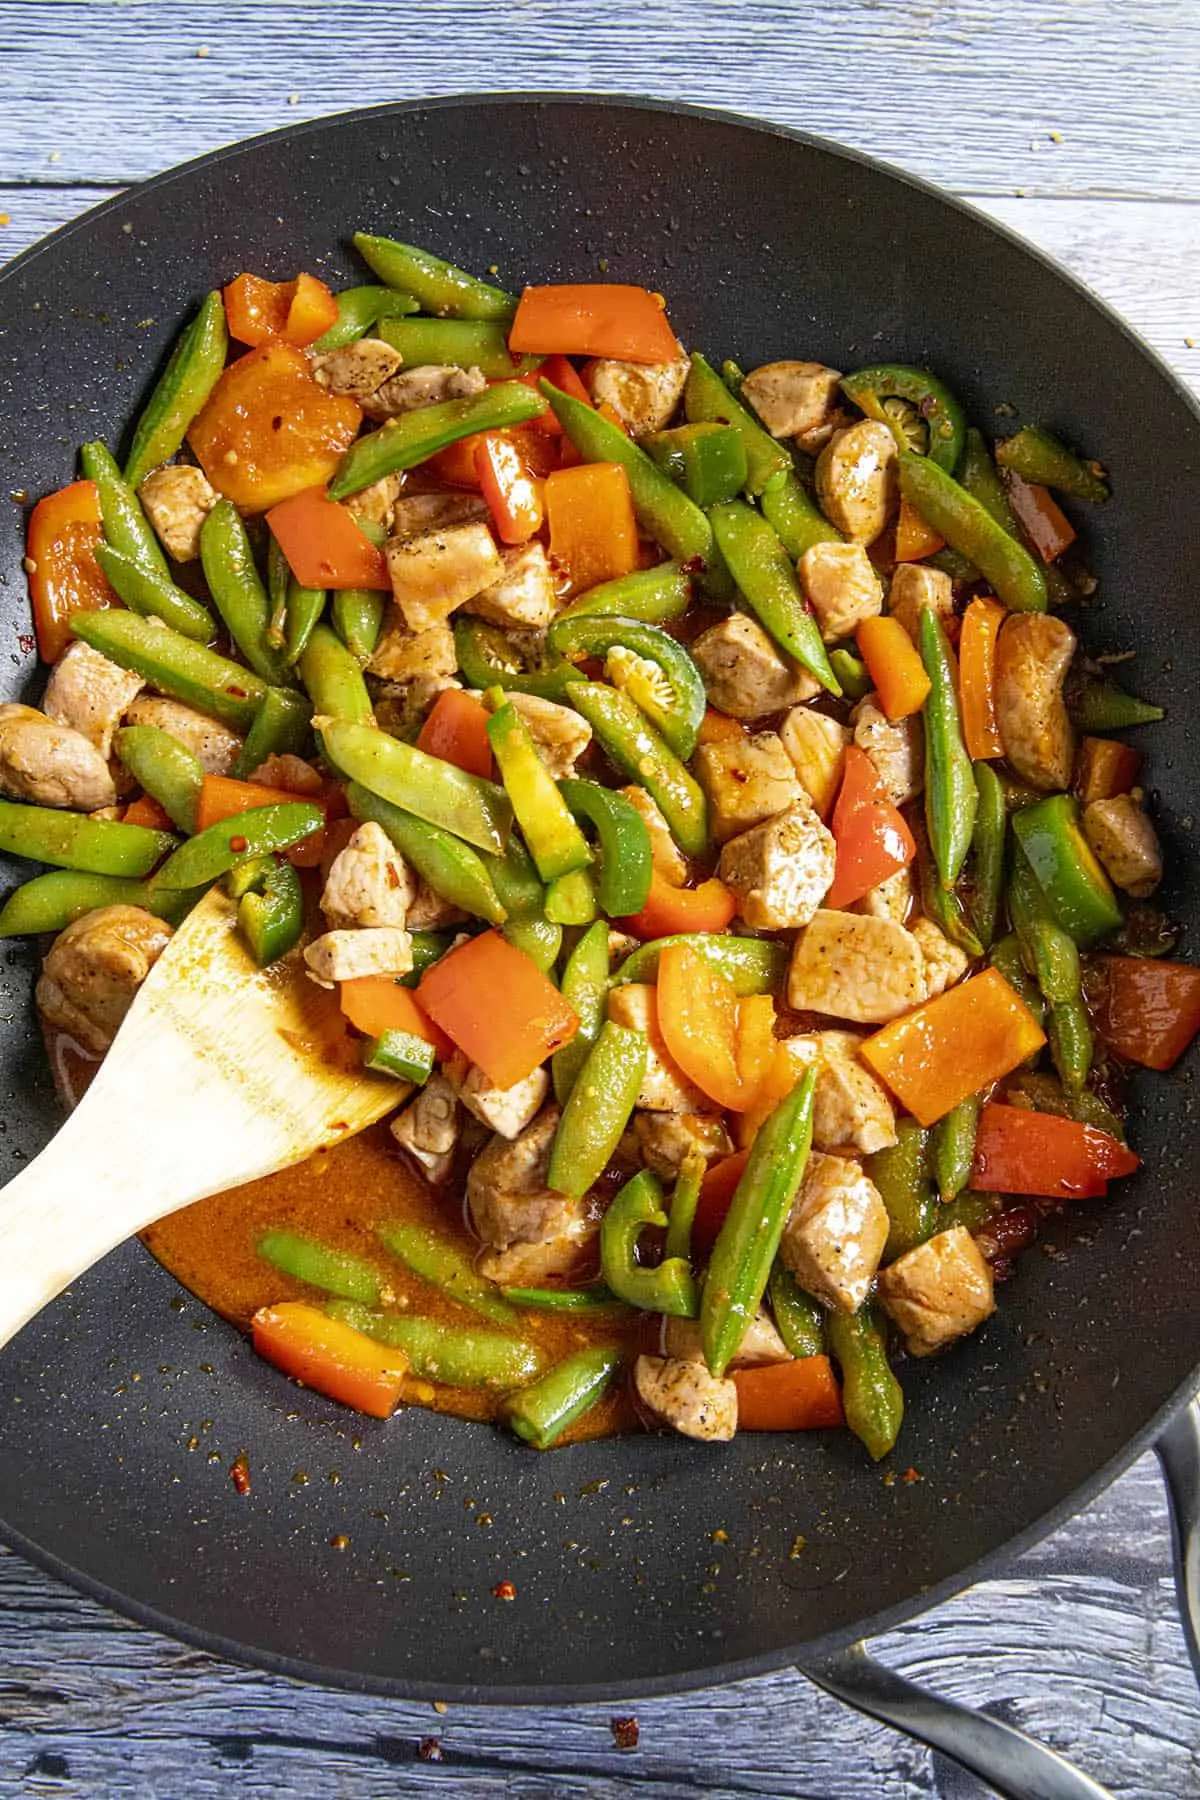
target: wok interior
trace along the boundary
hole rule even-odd
[[[1084,1202],[1055,1222],[1002,1291],[999,1315],[937,1365],[905,1363],[905,1432],[886,1469],[873,1468],[849,1434],[744,1436],[719,1449],[655,1435],[602,1441],[541,1457],[495,1432],[414,1409],[381,1426],[287,1385],[134,1245],[123,1249],[24,1332],[0,1362],[0,1515],[6,1535],[127,1609],[217,1648],[326,1678],[448,1698],[639,1692],[732,1667],[769,1666],[818,1636],[856,1632],[890,1608],[914,1608],[1050,1513],[1135,1441],[1197,1361],[1191,1059],[1172,1075],[1133,1083],[1131,1128],[1145,1167],[1109,1201]],[[1102,587],[1080,627],[1089,650],[1138,649],[1129,684],[1170,708],[1154,735],[1152,764],[1169,874],[1162,904],[1191,925],[1182,954],[1196,954],[1192,817],[1200,754],[1188,721],[1200,643],[1190,617],[1200,582],[1200,548],[1189,527],[1200,432],[1192,407],[1126,333],[1033,256],[934,196],[853,158],[733,121],[594,102],[470,101],[381,111],[283,134],[135,193],[19,264],[0,281],[0,390],[3,491],[35,496],[68,480],[73,444],[119,431],[196,296],[249,265],[278,277],[309,267],[338,285],[357,270],[344,242],[358,226],[413,239],[507,283],[608,275],[666,289],[683,343],[746,365],[793,354],[847,367],[883,356],[934,367],[984,424],[1038,419],[1100,456],[1111,471],[1114,501],[1086,516],[1086,541]],[[5,945],[0,1164],[6,1178],[43,1145],[60,1118],[32,1009],[33,945]],[[38,685],[21,570],[23,511],[12,504],[0,537],[1,699],[31,697]],[[245,1450],[254,1491],[240,1500],[226,1470]]]

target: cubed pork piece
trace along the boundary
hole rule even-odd
[[[656,1112],[692,1114],[705,1110],[706,1098],[698,1087],[689,1080],[670,1055],[658,1024],[655,986],[641,983],[624,983],[611,988],[608,998],[608,1018],[618,1024],[643,1033],[647,1041],[646,1069],[636,1104],[639,1108]]]
[[[641,1162],[664,1180],[674,1181],[688,1154],[700,1155],[706,1166],[733,1153],[733,1145],[720,1114],[636,1111],[633,1117],[633,1130]]]
[[[861,1038],[853,1032],[826,1030],[784,1040],[798,1079],[806,1068],[816,1066],[817,1074],[813,1104],[813,1142],[818,1150],[872,1154],[897,1143],[894,1113],[887,1092],[861,1060],[858,1053]]]
[[[790,711],[780,727],[779,737],[801,783],[819,817],[826,819],[832,810],[842,778],[846,749],[851,737],[850,729],[833,718],[802,704]]]
[[[903,927],[889,920],[825,909],[819,911],[794,941],[787,991],[789,1005],[796,1011],[811,1011],[859,1023],[885,1023],[920,1004],[926,995],[924,958],[917,940]]]
[[[803,927],[813,918],[834,880],[837,843],[822,823],[805,793],[784,810],[724,844],[717,873],[737,897],[739,914],[749,927],[771,931]]]
[[[961,947],[955,944],[929,919],[921,918],[913,922],[909,928],[920,948],[924,963],[925,999],[933,999],[963,978],[969,965],[969,957]]]
[[[409,906],[416,893],[416,880],[406,861],[377,822],[371,821],[359,825],[343,850],[334,858],[327,876],[320,904],[330,928],[393,927],[405,928]]]
[[[833,643],[852,635],[860,623],[883,612],[883,589],[863,545],[855,543],[821,542],[810,547],[799,560],[799,572],[802,588],[817,618],[824,642]]]
[[[404,684],[423,677],[438,679],[452,678],[458,665],[452,628],[444,622],[435,623],[421,630],[410,629],[399,607],[393,604],[388,607],[379,639],[367,665],[368,672],[388,681]]]
[[[776,732],[760,732],[747,737],[700,745],[693,764],[709,801],[711,831],[720,844],[780,813],[804,796],[793,765]]]
[[[152,725],[174,737],[197,758],[207,774],[232,775],[242,748],[242,738],[222,723],[176,700],[142,693],[126,710],[125,722],[131,725]]]
[[[460,1100],[470,1113],[503,1139],[514,1140],[535,1118],[548,1094],[549,1078],[544,1067],[535,1068],[528,1077],[506,1088],[496,1088],[477,1065],[470,1065],[460,1073],[452,1068],[447,1071]]]
[[[921,716],[912,715],[893,722],[888,720],[872,693],[861,702],[853,715],[854,743],[868,755],[892,803],[899,806],[920,795],[924,785],[924,734]]]
[[[1092,802],[1083,811],[1083,825],[1088,842],[1115,885],[1135,898],[1144,899],[1154,893],[1163,876],[1163,857],[1157,833],[1138,797],[1128,792]]]
[[[888,613],[898,620],[914,643],[918,642],[919,618],[922,611],[931,609],[942,623],[952,617],[954,609],[953,584],[950,576],[940,570],[915,563],[899,563],[893,573],[888,598]]]
[[[852,542],[868,546],[884,531],[898,504],[898,446],[890,428],[876,420],[864,419],[833,435],[819,456],[814,474],[817,497],[828,520]]]
[[[736,611],[701,634],[690,649],[702,678],[709,703],[718,710],[740,720],[752,720],[813,698],[820,690],[819,684],[797,660],[783,654],[756,619]]]
[[[420,365],[394,373],[368,396],[358,402],[369,419],[380,421],[431,405],[474,396],[485,391],[488,382],[480,369],[473,367],[465,369],[452,365]]]
[[[557,607],[557,592],[552,571],[544,546],[537,540],[501,550],[502,571],[497,582],[473,596],[466,609],[474,615],[503,628],[512,626],[528,629],[544,629],[550,624]]]
[[[368,975],[404,975],[412,969],[411,937],[407,930],[394,927],[375,927],[358,929],[339,929],[326,932],[307,945],[303,953],[307,972],[318,985],[329,987]]]
[[[866,1299],[889,1233],[889,1218],[881,1196],[857,1161],[813,1151],[780,1242],[780,1256],[801,1287],[835,1311],[854,1312]]]
[[[316,382],[333,394],[350,396],[363,407],[386,381],[402,368],[403,358],[400,352],[379,337],[367,336],[333,351],[315,355],[312,360],[312,372]]]
[[[785,360],[763,365],[751,371],[743,380],[740,398],[756,413],[768,432],[779,438],[807,436],[824,425],[838,408],[840,372],[818,362]]]
[[[80,640],[71,644],[53,668],[42,702],[47,717],[85,736],[107,762],[111,754],[114,731],[144,686],[141,677],[113,662]]]
[[[389,538],[386,551],[394,598],[410,631],[421,632],[445,621],[451,614],[501,578],[504,566],[488,526],[480,520],[408,538]]]
[[[728,1442],[736,1435],[738,1406],[737,1387],[731,1379],[713,1377],[703,1363],[643,1355],[637,1358],[634,1371],[635,1388],[641,1401],[654,1416],[689,1438],[710,1442]]]
[[[663,364],[641,364],[605,358],[594,361],[588,372],[591,397],[594,405],[609,404],[632,438],[636,439],[665,428],[669,424],[683,393],[690,367],[688,359],[681,354],[678,358]]]
[[[941,1232],[899,1258],[880,1274],[877,1292],[882,1306],[905,1337],[906,1350],[913,1356],[928,1356],[973,1330],[996,1310],[992,1271],[969,1232],[960,1226]]]
[[[633,784],[620,789],[620,793],[635,809],[646,825],[650,840],[653,868],[665,881],[674,886],[686,886],[688,874],[687,860],[675,842],[665,817],[656,802],[641,785]]]
[[[442,1072],[436,1070],[405,1108],[390,1120],[390,1130],[397,1143],[412,1157],[432,1185],[440,1185],[449,1177],[461,1128],[461,1110],[453,1087]]]
[[[138,498],[157,536],[170,557],[179,562],[193,561],[200,555],[200,530],[219,497],[202,470],[192,464],[166,464],[146,475],[138,490]]]

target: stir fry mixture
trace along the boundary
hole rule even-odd
[[[695,1438],[848,1425],[876,1459],[895,1444],[904,1400],[892,1362],[942,1351],[994,1312],[995,1285],[1046,1214],[1136,1170],[1118,1107],[1124,1065],[1170,1068],[1200,1025],[1200,970],[1170,959],[1174,934],[1147,902],[1164,872],[1137,751],[1112,733],[1162,717],[1086,658],[1065,615],[1094,588],[1061,502],[1106,502],[1105,473],[1035,425],[989,444],[938,378],[898,363],[844,373],[810,360],[718,369],[677,342],[661,295],[613,284],[527,287],[519,300],[410,245],[359,236],[374,281],[335,295],[311,274],[280,284],[244,274],[199,307],[135,424],[123,468],[101,442],[82,447],[82,477],[33,508],[27,562],[40,653],[52,669],[41,707],[0,706],[0,849],[52,866],[7,897],[0,935],[53,933],[36,994],[47,1030],[102,1056],[148,971],[200,893],[224,881],[254,964],[281,960],[336,994],[370,1077],[395,1088],[389,1167],[419,1202],[391,1214],[385,1181],[356,1243],[278,1219],[253,1240],[257,1350],[322,1393],[382,1418],[403,1401],[475,1408],[539,1448],[637,1414]]]

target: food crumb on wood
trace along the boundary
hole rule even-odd
[[[640,1733],[638,1718],[631,1716],[613,1717],[610,1721],[610,1727],[615,1747],[620,1750],[634,1750],[638,1748]]]
[[[440,1739],[434,1736],[429,1736],[420,1740],[417,1750],[418,1758],[424,1762],[440,1762],[444,1760],[444,1753]]]
[[[210,53],[209,48],[206,44],[198,47],[195,54],[197,58],[204,59],[208,57]]]
[[[448,1703],[441,1701],[434,1701],[432,1704],[434,1711],[440,1715],[446,1714],[448,1710]]]
[[[5,226],[9,225],[11,221],[11,217],[8,212],[0,213],[0,226]]]

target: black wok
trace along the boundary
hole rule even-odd
[[[654,1692],[760,1671],[897,1621],[1008,1559],[1086,1501],[1140,1452],[1196,1380],[1199,1192],[1191,1057],[1171,1078],[1134,1081],[1131,1129],[1145,1168],[1111,1200],[1075,1206],[1023,1260],[989,1325],[941,1361],[904,1366],[908,1415],[889,1486],[848,1434],[741,1438],[722,1451],[649,1434],[538,1457],[500,1432],[414,1410],[379,1426],[287,1384],[133,1244],[109,1259],[32,1324],[0,1358],[0,1535],[122,1611],[219,1653],[350,1687],[446,1700],[560,1700]],[[599,100],[475,99],[388,108],[301,127],[207,158],[111,202],[24,255],[0,279],[0,490],[34,497],[69,480],[80,440],[118,437],[184,316],[202,292],[247,267],[280,277],[310,267],[340,283],[356,273],[345,241],[356,226],[414,239],[508,283],[606,274],[665,288],[682,341],[748,364],[793,353],[848,367],[885,355],[936,367],[986,427],[1014,417],[1047,421],[1109,463],[1115,500],[1086,519],[1103,602],[1085,625],[1092,649],[1139,648],[1135,686],[1173,703],[1153,738],[1152,772],[1170,865],[1166,907],[1194,923],[1197,855],[1191,828],[1200,764],[1191,711],[1200,672],[1200,543],[1193,528],[1200,426],[1193,402],[1124,326],[1040,255],[919,183],[797,134],[697,112]],[[43,1145],[60,1119],[32,1010],[33,945],[4,948],[0,1168],[6,1176]],[[33,696],[38,686],[21,568],[23,509],[8,505],[0,538],[1,699]],[[226,1471],[244,1449],[254,1492],[239,1499]]]

